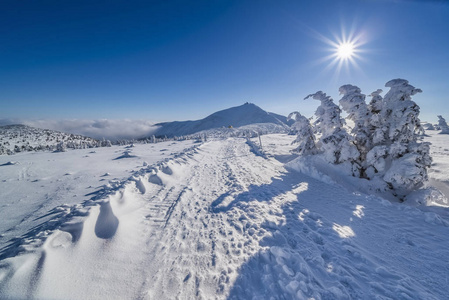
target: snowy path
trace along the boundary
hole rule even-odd
[[[327,184],[287,169],[277,160],[254,155],[244,139],[229,139],[224,141],[212,141],[173,159],[148,173],[137,176],[114,194],[90,209],[89,215],[76,217],[51,234],[44,245],[25,254],[0,261],[0,298],[75,299],[264,299],[407,299],[446,299],[449,288],[449,231],[445,208],[426,213],[414,208],[388,202],[377,198],[350,193],[340,187]]]

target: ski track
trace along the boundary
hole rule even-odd
[[[285,168],[271,156],[265,157],[254,154],[244,139],[229,138],[223,141],[212,141],[144,172],[138,173],[100,200],[98,204],[87,203],[79,207],[79,211],[90,207],[87,217],[81,213],[71,215],[38,246],[21,255],[0,260],[0,299],[28,298],[47,299],[352,299],[443,299],[447,297],[449,270],[447,260],[449,256],[448,223],[436,214],[389,202],[375,197],[352,193]],[[435,249],[434,245],[446,246]]]

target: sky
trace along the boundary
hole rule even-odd
[[[317,101],[302,99],[309,94],[321,90],[332,96],[337,103],[340,98],[338,88],[344,84],[358,85],[366,95],[379,88],[386,92],[385,83],[393,78],[403,78],[424,91],[413,98],[421,108],[421,120],[435,122],[439,113],[449,119],[449,108],[446,99],[449,76],[449,1],[378,0],[250,1],[241,0],[173,1],[59,1],[2,0],[0,4],[0,123],[33,122],[62,125],[64,120],[81,124],[109,120],[136,120],[138,126],[152,122],[199,119],[219,110],[251,102],[266,110],[285,115],[293,111],[300,111],[303,115],[312,116],[318,105]],[[338,42],[352,42],[355,48],[352,58],[340,61],[335,56]]]

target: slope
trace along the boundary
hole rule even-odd
[[[267,158],[253,154],[251,144],[242,139],[231,138],[226,140],[208,142],[166,162],[136,173],[114,193],[98,201],[90,208],[88,216],[74,218],[42,238],[43,234],[31,237],[44,240],[43,245],[31,248],[23,254],[0,261],[0,298],[73,299],[254,299],[444,299],[449,286],[447,278],[449,246],[446,208],[440,208],[430,213],[370,196],[349,192],[337,186],[324,183],[287,169],[275,157],[286,158],[291,137],[270,135]]]
[[[287,122],[284,116],[282,122],[276,114],[269,113],[257,106],[251,103],[246,103],[243,105],[230,108],[214,113],[203,119],[194,121],[178,121],[154,124],[161,127],[154,133],[157,136],[165,136],[169,137],[185,135],[189,135],[201,131],[216,128],[233,126],[231,127],[237,127],[257,123],[274,123],[282,126],[286,126]]]

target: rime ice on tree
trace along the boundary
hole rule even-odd
[[[322,155],[327,162],[335,164],[350,163],[353,176],[365,178],[378,183],[376,189],[382,191],[390,190],[392,194],[402,199],[413,190],[420,188],[427,179],[427,170],[430,166],[429,144],[418,141],[419,136],[423,131],[419,118],[420,107],[411,100],[412,96],[423,91],[409,84],[407,80],[401,79],[395,79],[386,83],[386,87],[390,88],[384,98],[379,94],[383,91],[378,89],[370,95],[372,99],[368,106],[365,101],[365,96],[357,86],[349,85],[343,85],[339,90],[343,96],[339,103],[354,123],[352,130],[349,134],[343,126],[345,122],[340,115],[341,111],[331,98],[321,91],[307,96],[305,99],[312,98],[321,102],[315,113],[316,119],[311,128],[307,119],[296,112],[298,135],[297,142],[303,143],[314,139],[308,135],[312,132],[320,137],[314,148],[315,153]],[[304,143],[301,150],[304,152]]]
[[[292,142],[300,144],[294,151],[302,155],[314,154],[316,149],[315,138],[312,127],[308,119],[300,114],[299,112],[293,112],[288,115],[288,120],[296,120],[292,127],[297,133],[297,138]]]
[[[321,102],[321,104],[317,109],[315,113],[317,118],[314,123],[315,127],[315,132],[321,134],[321,137],[317,146],[322,150],[325,157],[328,162],[338,164],[347,161],[353,161],[358,155],[358,151],[350,141],[350,137],[343,127],[345,123],[344,119],[340,117],[341,112],[340,108],[333,102],[332,98],[321,91],[316,92],[318,93],[308,95],[305,99],[312,98]]]
[[[370,125],[371,113],[365,101],[365,96],[357,86],[349,85],[340,86],[339,92],[343,95],[339,102],[344,111],[348,113],[348,119],[354,121],[354,126],[351,131],[351,133],[354,139],[354,143],[357,148],[359,155],[355,161],[360,173],[359,177],[365,177],[364,171],[366,168],[365,164],[366,156],[372,145],[372,138],[371,138],[373,130]]]

